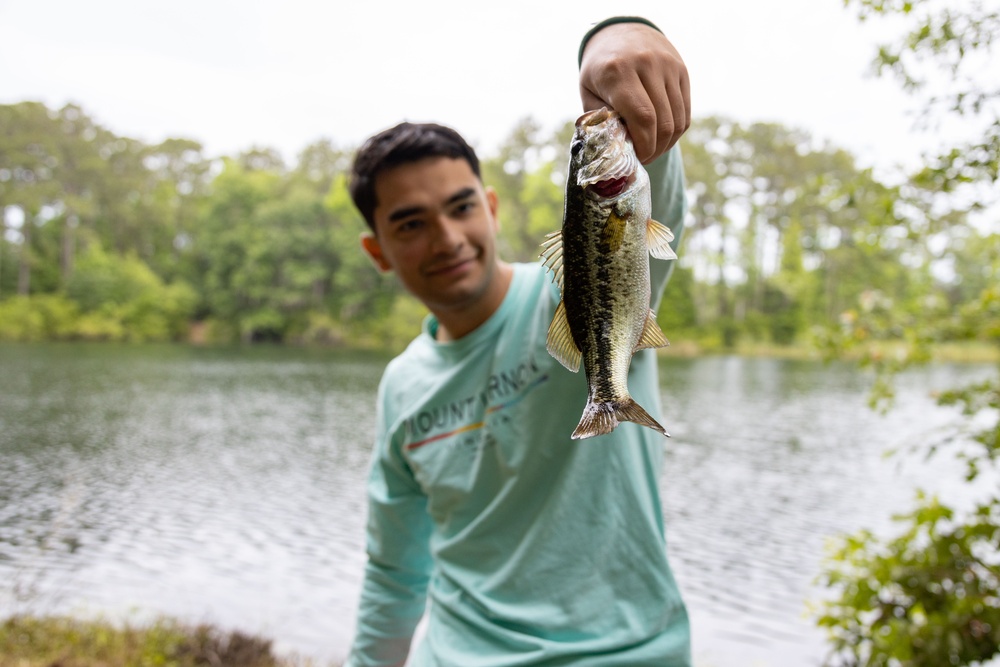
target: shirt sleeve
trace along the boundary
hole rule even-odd
[[[415,629],[424,612],[428,583],[432,565],[429,545],[431,524],[425,496],[385,425],[382,394],[379,390],[378,433],[368,481],[367,562],[362,586],[355,637],[346,667],[402,667],[406,661]]]
[[[674,240],[670,244],[676,253],[681,240],[688,208],[683,163],[679,143],[652,163],[646,166],[650,181],[652,210],[651,217],[670,228],[674,235]],[[651,308],[654,312],[658,311],[663,290],[677,260],[660,260],[650,257]]]

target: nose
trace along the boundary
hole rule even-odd
[[[446,254],[451,254],[460,249],[464,241],[464,237],[461,232],[460,225],[457,221],[452,219],[447,215],[443,214],[438,216],[433,226],[431,239],[432,249],[435,253]]]

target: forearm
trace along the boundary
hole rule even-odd
[[[400,570],[380,565],[370,560],[366,567],[359,608],[356,633],[350,657],[345,667],[402,667],[407,660],[414,632],[425,610],[428,576],[420,572]]]
[[[650,181],[652,208],[651,217],[670,228],[675,236],[671,246],[676,253],[682,237],[687,210],[687,201],[682,159],[679,145],[675,147],[646,167]],[[658,310],[662,293],[677,260],[661,260],[650,258],[651,307],[654,312]]]
[[[425,609],[429,576],[433,566],[429,548],[432,525],[426,510],[426,498],[401,456],[399,443],[392,440],[382,422],[385,410],[380,406],[376,452],[369,475],[366,552],[368,556],[359,604],[355,638],[347,667],[388,667],[401,666],[406,662],[414,631]],[[385,379],[380,388],[379,406],[383,404]]]

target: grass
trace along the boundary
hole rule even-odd
[[[0,623],[0,667],[319,667],[315,663],[295,657],[278,657],[273,653],[271,640],[234,631],[227,632],[210,625],[187,626],[173,620],[163,619],[143,627],[119,626],[100,620],[83,620],[60,617],[13,616]]]

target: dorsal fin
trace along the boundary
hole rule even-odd
[[[654,258],[666,260],[678,258],[676,254],[669,244],[675,239],[672,231],[664,225],[650,218],[647,224],[646,237],[648,247],[650,253]]]
[[[546,345],[548,352],[565,367],[572,372],[578,372],[582,356],[581,352],[574,341],[570,329],[565,308],[565,302],[561,300],[558,305],[548,331]]]
[[[541,245],[543,249],[539,256],[544,259],[543,266],[552,271],[553,275],[553,281],[558,285],[561,294],[563,290],[563,247],[561,229],[547,234]]]

